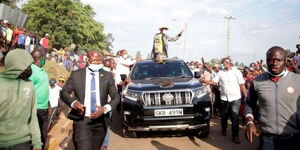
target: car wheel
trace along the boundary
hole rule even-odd
[[[209,136],[210,130],[210,122],[208,121],[206,126],[200,129],[198,129],[194,131],[194,135],[199,138],[207,138]]]
[[[129,131],[128,128],[123,125],[122,132],[123,137],[126,138],[137,138],[138,136],[137,132],[133,131]]]

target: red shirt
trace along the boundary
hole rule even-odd
[[[43,48],[48,48],[49,44],[48,46],[48,38],[46,37],[44,37],[42,41],[42,44]]]

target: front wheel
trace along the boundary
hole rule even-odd
[[[197,129],[193,131],[194,135],[199,138],[207,138],[209,136],[210,130],[210,121],[208,121],[206,126],[200,129]]]

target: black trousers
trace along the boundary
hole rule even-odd
[[[37,109],[37,115],[40,129],[41,135],[41,140],[43,144],[43,150],[45,145],[45,144],[47,140],[48,128],[49,123],[48,114],[48,109]]]
[[[281,136],[267,135],[269,134],[262,133],[261,137],[260,135],[260,140],[258,150],[294,150],[299,149],[300,145],[300,133],[297,133],[293,135],[285,136]]]
[[[31,146],[30,142],[26,142],[18,144],[3,148],[0,148],[0,150],[31,150]]]
[[[92,120],[86,117],[84,117],[84,120],[76,122],[75,120],[73,123],[73,131],[74,129],[73,135],[73,139],[74,145],[76,150],[99,150],[103,142],[107,132],[106,133],[106,129],[103,117],[97,118],[99,119]]]

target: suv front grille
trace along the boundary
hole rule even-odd
[[[156,92],[145,92],[143,95],[143,99],[145,106],[157,106],[174,105],[180,105],[191,104],[192,95],[191,91],[164,91],[158,92],[154,91]],[[168,100],[165,99],[167,98],[163,98],[164,96],[167,97],[168,95]]]

